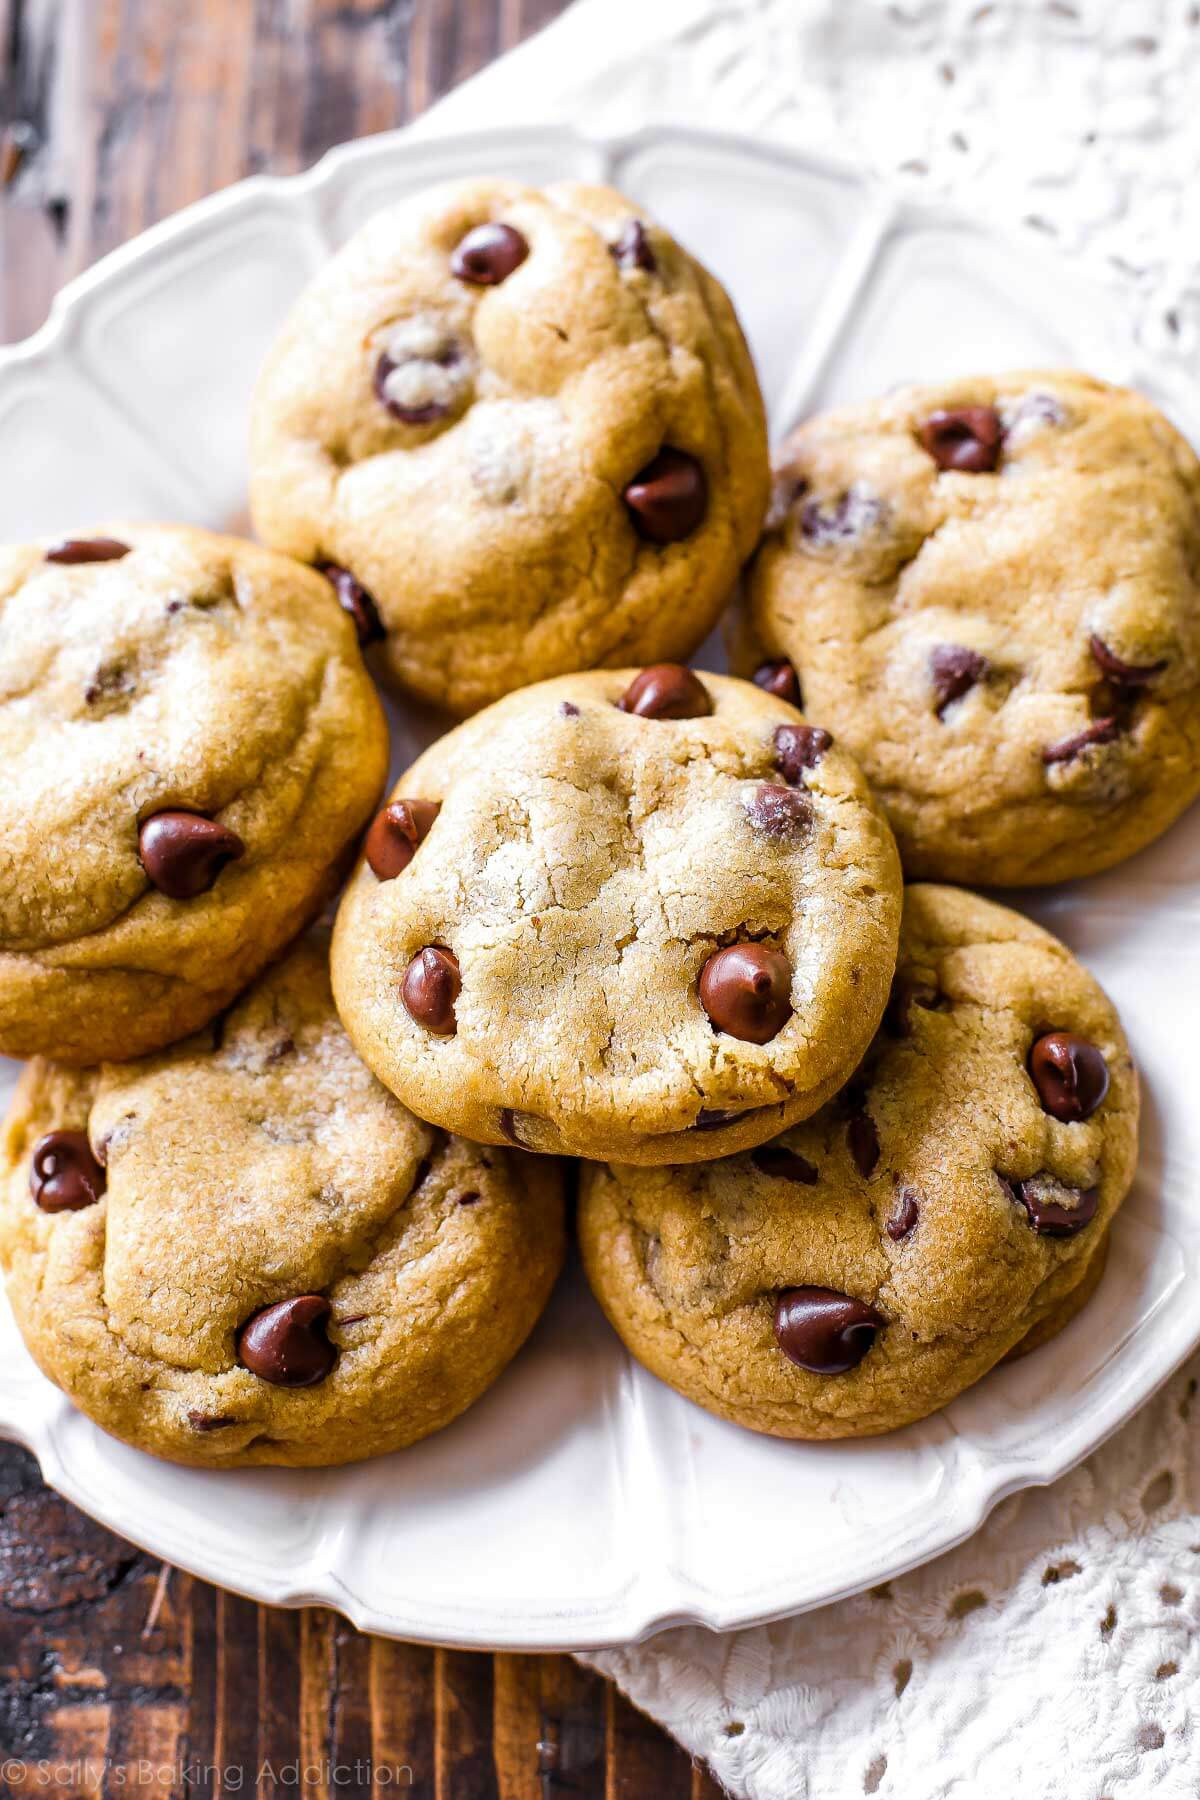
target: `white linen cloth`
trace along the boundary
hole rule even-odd
[[[889,1800],[1195,1800],[1200,1788],[1200,1408],[1197,1358],[1105,1448],[1055,1486],[1007,1499],[970,1543],[875,1592],[773,1625],[721,1636],[691,1627],[589,1658],[745,1800]],[[1200,4],[1185,0],[751,0],[579,0],[553,27],[443,100],[415,129],[423,133],[546,119],[617,132],[651,121],[705,123],[838,150],[904,191],[951,197],[993,219],[1043,233],[1125,291],[1143,341],[1200,369]]]

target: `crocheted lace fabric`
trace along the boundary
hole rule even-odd
[[[589,1659],[678,1737],[735,1794],[753,1800],[889,1800],[1195,1800],[1200,1790],[1200,1399],[1191,1409],[1200,1360],[1181,1373],[1112,1441],[1062,1482],[1006,1500],[968,1544],[881,1589],[798,1618],[721,1637],[692,1627]],[[1125,294],[1144,344],[1196,369],[1200,359],[1200,5],[1191,0],[928,0],[580,0],[555,27],[435,108],[428,129],[468,128],[535,114],[614,132],[658,119],[700,122],[836,149],[904,192],[951,198],[989,218],[1047,236]]]

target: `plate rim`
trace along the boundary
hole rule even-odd
[[[595,1652],[642,1640],[670,1627],[692,1624],[721,1632],[751,1626],[837,1602],[940,1556],[973,1536],[998,1504],[1016,1491],[1048,1485],[1067,1474],[1111,1436],[1169,1380],[1200,1342],[1200,1298],[1190,1309],[1175,1299],[1181,1315],[1163,1346],[1163,1360],[1128,1383],[1093,1417],[1085,1405],[1054,1441],[1059,1454],[1018,1454],[1002,1461],[947,1456],[948,1492],[939,1496],[940,1529],[898,1555],[895,1544],[859,1558],[854,1575],[833,1588],[796,1573],[765,1608],[730,1596],[706,1600],[677,1571],[638,1569],[586,1613],[568,1602],[560,1622],[544,1607],[533,1627],[493,1615],[472,1631],[455,1630],[450,1605],[438,1621],[389,1613],[354,1591],[340,1568],[305,1551],[295,1580],[256,1561],[239,1565],[177,1543],[170,1532],[106,1506],[65,1454],[57,1425],[76,1410],[46,1377],[0,1384],[0,1436],[19,1443],[37,1458],[46,1484],[108,1528],[171,1565],[266,1605],[332,1607],[362,1631],[449,1648]],[[878,178],[821,149],[739,133],[666,122],[610,135],[554,124],[417,134],[404,127],[333,147],[307,169],[288,175],[258,174],[202,197],[104,255],[58,290],[44,323],[25,339],[0,348],[0,377],[76,342],[91,302],[124,273],[170,252],[174,243],[227,224],[261,204],[310,209],[308,222],[325,228],[311,205],[355,170],[396,160],[432,167],[431,181],[451,178],[454,161],[556,149],[608,165],[667,144],[707,148],[846,183],[863,195],[864,217],[882,240],[905,225],[936,226],[1019,249],[1023,259],[1094,293],[1114,322],[1117,302],[1098,279],[1051,248],[1025,239],[1015,228],[993,227],[938,199],[897,194]],[[1131,329],[1118,334],[1134,372],[1195,391],[1189,400],[1200,419],[1200,388],[1181,370],[1137,342]]]

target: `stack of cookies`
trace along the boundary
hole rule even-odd
[[[566,1158],[578,1158],[578,1239],[591,1288],[631,1353],[690,1400],[750,1428],[794,1439],[878,1433],[933,1412],[1003,1359],[1052,1337],[1094,1290],[1136,1159],[1138,1079],[1113,1005],[1055,937],[961,884],[1055,882],[1108,867],[1161,834],[1200,789],[1200,464],[1148,402],[1075,373],[1012,374],[914,390],[811,420],[782,447],[773,485],[755,371],[726,294],[667,233],[610,190],[475,182],[419,196],[371,221],[300,298],[263,370],[254,406],[251,503],[263,547],[182,527],[125,527],[0,553],[0,741],[7,752],[0,918],[0,1050],[31,1058],[7,1123],[0,1248],[19,1328],[44,1371],[109,1432],[165,1457],[205,1465],[339,1463],[413,1443],[466,1408],[519,1351],[564,1261]],[[368,667],[385,686],[460,717],[384,794],[388,733]],[[727,623],[733,676],[683,666],[735,594]],[[347,879],[330,933],[315,923]]]

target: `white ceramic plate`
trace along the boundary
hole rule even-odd
[[[1056,1478],[1116,1428],[1200,1340],[1200,1109],[1194,1102],[1193,1016],[1200,993],[1200,809],[1146,854],[1104,878],[1020,901],[1082,954],[1120,1006],[1146,1085],[1142,1172],[1118,1225],[1099,1295],[1052,1346],[990,1376],[937,1417],[883,1440],[806,1446],[763,1439],[712,1419],[631,1364],[576,1277],[566,1279],[530,1346],[484,1400],[443,1434],[402,1454],[362,1466],[316,1473],[182,1471],[103,1436],[35,1372],[0,1302],[0,1428],[36,1452],[48,1481],[106,1524],[178,1565],[270,1603],[328,1602],[365,1628],[406,1638],[499,1648],[599,1647],[689,1619],[725,1629],[813,1606],[884,1579],[963,1540],[1005,1493]],[[254,372],[287,304],[329,251],[381,204],[433,180],[476,172],[613,180],[673,230],[729,284],[751,338],[777,434],[816,405],[869,395],[904,379],[1040,363],[1075,364],[1146,389],[1200,444],[1200,395],[1140,356],[1112,299],[1065,268],[948,214],[896,208],[851,171],[822,159],[676,130],[605,144],[541,130],[416,144],[388,135],[338,150],[301,178],[251,180],[180,214],[101,263],[62,294],[45,329],[0,357],[0,534],[14,539],[144,515],[235,527],[244,520],[246,414]],[[409,761],[420,734],[395,719],[397,767]]]

